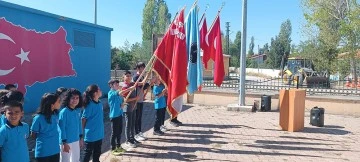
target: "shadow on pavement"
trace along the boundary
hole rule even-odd
[[[184,123],[183,126],[191,127],[195,127],[210,128],[222,129],[235,128],[242,128],[255,129],[257,128],[249,127],[251,126],[239,125],[223,125],[207,124],[194,124]]]
[[[244,145],[248,147],[259,148],[273,150],[294,150],[311,151],[346,151],[348,150],[335,149],[321,148],[307,147],[293,146],[277,145],[267,145],[269,144],[262,145],[257,144],[253,145]]]
[[[338,135],[345,135],[350,133],[352,132],[340,129],[335,128],[319,127],[305,127],[303,131],[301,132],[308,133],[317,133],[321,134]]]
[[[281,138],[294,139],[309,140],[313,141],[314,140],[324,141],[337,142],[342,142],[344,141],[339,141],[324,139],[316,138],[302,137],[288,136],[278,136]]]
[[[255,143],[266,144],[270,145],[274,144],[283,145],[336,145],[334,144],[319,143],[315,142],[301,142],[293,141],[295,142],[289,141],[278,141],[262,140],[256,140]]]
[[[234,154],[255,155],[260,155],[281,156],[292,156],[313,157],[323,157],[321,156],[311,155],[293,154],[276,152],[272,151],[272,152],[257,151],[237,150],[233,150],[213,149],[201,147],[195,147],[173,146],[162,146],[146,145],[142,145],[142,147],[155,150],[162,150],[172,152],[177,152],[175,156],[173,155],[171,156],[166,153],[154,153],[132,152],[126,152],[124,155],[139,157],[149,158],[164,159],[184,160],[189,161],[183,155],[188,153],[201,152],[209,152],[216,153],[220,155],[229,154]],[[205,159],[200,159],[196,159],[200,161]],[[191,161],[196,160],[191,158]]]

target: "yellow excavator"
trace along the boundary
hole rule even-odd
[[[295,85],[299,84],[299,86],[313,87],[316,86],[326,87],[329,86],[329,82],[327,77],[319,75],[316,71],[313,70],[313,65],[311,60],[306,59],[298,57],[291,57],[287,59],[287,62],[285,66],[283,66],[282,71],[281,73],[284,84],[291,85],[291,84]],[[282,63],[283,65],[284,59],[284,58],[283,58]]]

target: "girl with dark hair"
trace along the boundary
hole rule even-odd
[[[11,91],[8,91],[6,94],[6,95],[1,96],[0,101],[0,106],[4,105],[10,101],[15,101],[19,102],[23,104],[24,98],[24,96],[22,92],[15,90]]]
[[[59,114],[59,121],[61,144],[60,142],[61,149],[60,158],[60,162],[79,162],[80,158],[80,148],[83,144],[82,136],[81,115],[82,102],[82,98],[81,93],[76,89],[72,88],[64,92],[64,97],[62,101],[62,109]]]
[[[84,93],[83,98],[84,110],[82,116],[82,126],[84,130],[85,153],[83,162],[89,162],[92,154],[93,162],[98,162],[101,154],[101,150],[102,140],[104,137],[104,133],[103,110],[103,106],[99,99],[102,95],[100,88],[96,85],[89,85]]]
[[[35,153],[35,157],[38,162],[52,162],[59,161],[60,153],[59,141],[58,122],[58,116],[57,112],[60,107],[60,100],[59,96],[53,93],[45,93],[42,97],[39,110],[33,119],[32,125],[30,129],[31,131],[31,136],[36,140]]]

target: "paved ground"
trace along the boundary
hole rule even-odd
[[[224,106],[211,106],[214,105],[226,105],[229,103],[237,103],[237,98],[229,96],[198,95],[196,94],[194,101],[202,104],[184,105],[184,111],[180,114],[179,119],[186,125],[179,127],[173,127],[166,122],[166,126],[171,130],[163,136],[152,136],[155,112],[151,101],[144,104],[143,125],[143,130],[149,139],[141,144],[139,147],[128,151],[120,156],[113,156],[109,153],[110,125],[108,117],[108,109],[104,109],[105,121],[105,136],[102,147],[102,152],[101,161],[110,162],[137,161],[225,161],[233,162],[242,161],[318,161],[360,161],[360,118],[355,116],[337,115],[332,115],[325,112],[325,127],[320,128],[309,125],[309,109],[314,105],[307,105],[304,131],[294,133],[282,131],[278,128],[279,118],[279,112],[259,112],[255,113],[245,112],[228,112]],[[360,108],[359,104],[354,103],[350,104],[343,103],[339,108],[350,107],[356,109]],[[25,116],[25,120],[30,124],[32,118],[30,113]],[[29,144],[30,149],[34,147],[34,141],[30,139]],[[248,97],[246,103],[251,104],[254,100]],[[273,101],[273,108],[276,107],[276,101]],[[31,157],[34,153],[30,152]],[[124,134],[122,140],[124,143]]]
[[[241,161],[319,161],[360,161],[360,127],[358,126],[360,122],[360,118],[349,116],[333,115],[325,114],[325,127],[320,128],[309,125],[309,113],[306,113],[305,126],[304,131],[295,133],[280,131],[278,127],[279,112],[259,112],[255,113],[241,112],[227,112],[225,107],[190,105],[185,106],[185,110],[178,118],[186,125],[179,127],[171,127],[166,121],[168,128],[172,129],[163,136],[152,136],[152,129],[154,114],[151,102],[145,105],[144,119],[143,117],[145,133],[149,139],[136,148],[116,157],[107,152],[109,145],[108,140],[104,142],[101,160],[106,162],[139,161],[230,161],[236,162]],[[109,130],[106,135],[109,136]]]

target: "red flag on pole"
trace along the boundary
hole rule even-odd
[[[220,19],[218,14],[214,21],[214,23],[208,34],[210,58],[214,60],[214,83],[218,86],[220,86],[222,84],[225,74],[223,59],[222,46],[221,36],[220,23]]]
[[[208,42],[206,38],[207,34],[207,25],[205,16],[204,14],[204,18],[202,26],[200,30],[200,46],[203,51],[203,60],[202,58],[204,66],[207,70],[207,64],[210,59],[210,57]]]
[[[175,20],[171,25],[165,35],[163,39],[155,51],[155,55],[157,59],[154,65],[154,69],[167,86],[168,90],[168,95],[167,100],[168,110],[170,113],[172,118],[174,118],[181,112],[182,108],[183,101],[182,96],[186,93],[187,79],[187,63],[186,44],[184,22],[184,9],[182,9],[178,16]]]
[[[169,81],[170,71],[170,70],[172,66],[172,56],[174,44],[174,37],[173,31],[175,30],[176,26],[174,22],[169,26],[169,27],[167,31],[161,41],[154,53],[155,57],[157,58],[154,63],[154,70],[160,77],[166,85],[167,87],[167,82]]]

